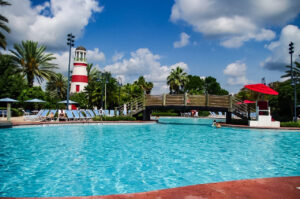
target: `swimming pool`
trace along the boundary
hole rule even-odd
[[[195,184],[254,178],[288,176],[300,176],[300,133],[289,131],[254,130],[227,128],[216,129],[206,125],[144,124],[146,125],[79,125],[36,127],[26,127],[7,129],[0,129],[0,196],[23,197],[70,196],[85,196],[140,192]]]

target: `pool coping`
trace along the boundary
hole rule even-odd
[[[236,198],[259,199],[266,199],[270,198],[275,199],[283,198],[296,199],[300,198],[300,176],[294,176],[290,177],[285,177],[265,178],[251,179],[230,181],[214,183],[201,184],[181,187],[158,190],[146,192],[124,194],[120,194],[99,196],[90,196],[56,197],[39,197],[45,199],[77,199],[81,198],[86,199],[126,199],[130,198],[139,199],[183,199],[200,199],[204,198],[209,199],[221,198],[228,199]],[[27,199],[40,198],[38,197],[0,197],[0,198],[11,199]]]

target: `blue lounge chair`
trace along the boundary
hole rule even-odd
[[[100,114],[99,110],[94,110],[94,112],[96,116],[100,116]]]
[[[72,111],[68,110],[65,111],[65,112],[67,116],[68,120],[74,120],[75,119],[72,113]]]
[[[92,117],[88,111],[86,110],[82,110],[84,111],[80,111],[82,112],[87,116],[85,118],[87,119],[91,119]]]
[[[109,116],[111,116],[111,117],[115,116],[114,111],[115,110],[110,110],[110,112]]]
[[[49,115],[48,113],[47,119],[49,119],[51,121],[55,119],[55,115],[57,111],[58,110],[50,110]],[[53,117],[50,116],[53,115]]]
[[[103,115],[105,116],[109,116],[109,110],[104,110],[104,114]]]
[[[77,120],[80,120],[81,119],[79,115],[79,112],[76,110],[72,110],[72,112],[75,117],[73,117]]]
[[[127,114],[126,110],[123,110],[123,115],[126,116]]]
[[[78,111],[78,112],[80,119],[87,119],[87,117],[85,117],[81,111]]]
[[[116,112],[116,116],[119,116],[119,111],[117,110]]]
[[[91,116],[91,117],[95,117],[96,116],[94,112],[91,110],[87,110],[88,112]]]
[[[49,112],[49,110],[44,110],[44,111],[40,116],[38,119],[39,120],[45,120],[46,119]]]

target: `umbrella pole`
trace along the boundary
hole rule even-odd
[[[7,121],[11,121],[11,104],[9,103],[7,103]]]

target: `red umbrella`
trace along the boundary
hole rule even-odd
[[[255,101],[245,100],[243,102],[239,102],[236,104],[244,104],[257,103]]]
[[[264,84],[253,84],[249,85],[245,85],[244,87],[250,90],[261,93],[271,95],[278,95],[278,92],[272,89]]]

